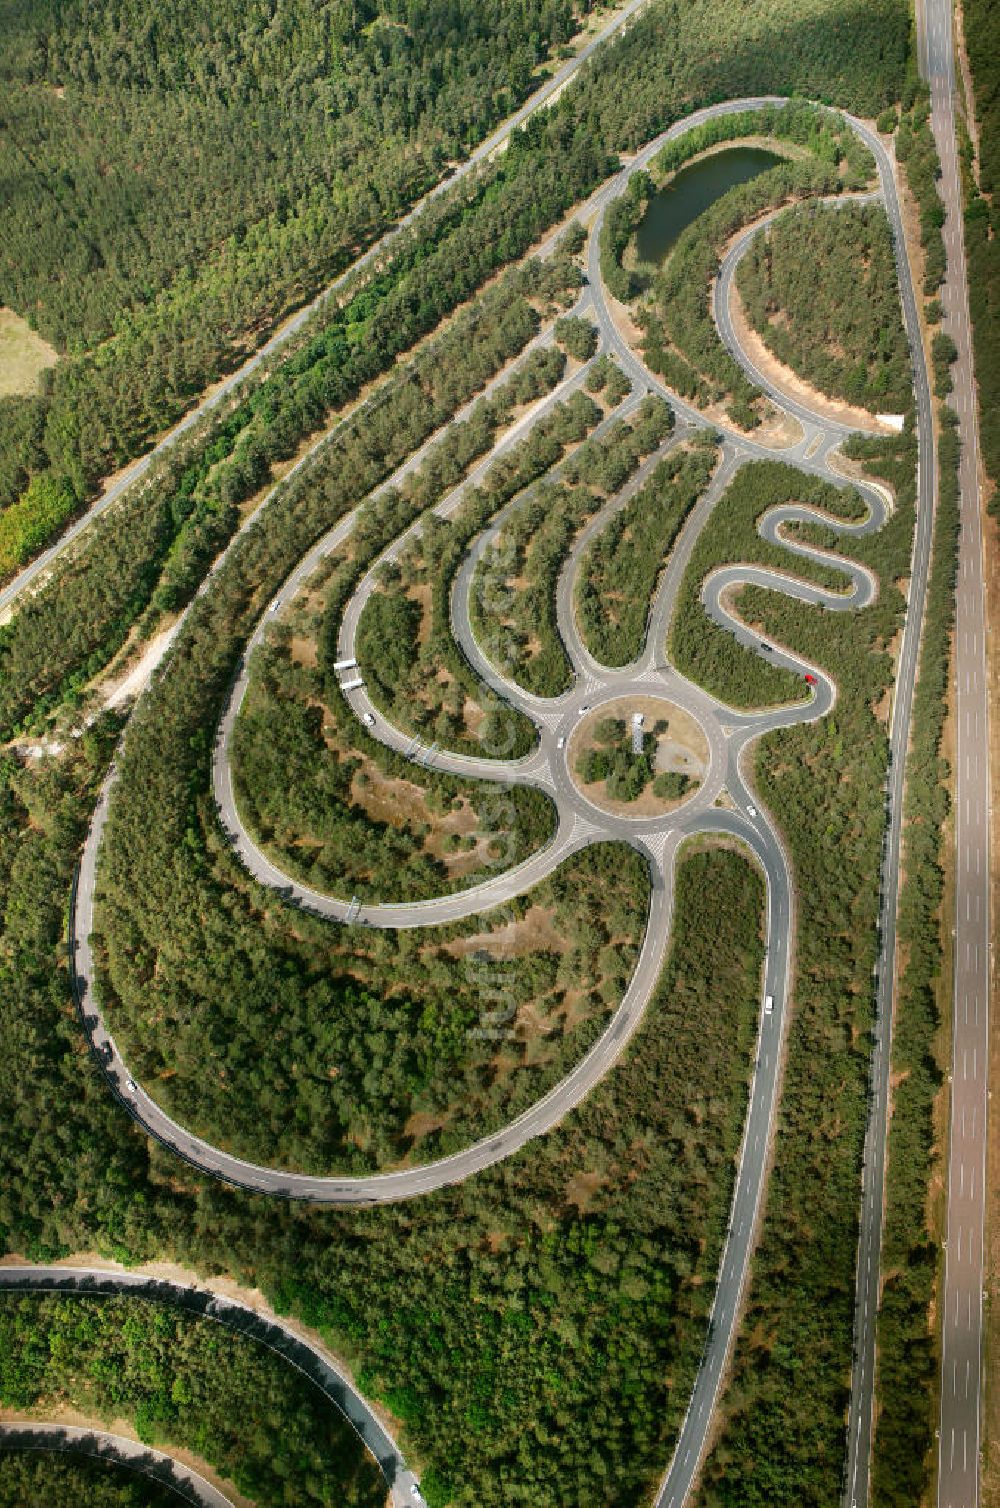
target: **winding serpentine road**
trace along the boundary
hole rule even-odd
[[[174,1123],[144,1089],[134,1086],[106,1030],[94,989],[90,946],[98,852],[114,781],[113,771],[100,797],[84,850],[73,908],[74,972],[82,1018],[113,1088],[142,1127],[205,1172],[253,1190],[330,1204],[363,1204],[408,1198],[460,1180],[506,1157],[558,1123],[610,1069],[642,1020],[665,958],[671,920],[673,871],[679,845],[689,835],[715,831],[741,839],[754,854],[766,878],[768,945],[761,994],[774,997],[774,1014],[761,1013],[742,1145],[706,1347],[673,1458],[656,1503],[677,1508],[686,1498],[702,1457],[712,1412],[732,1346],[756,1232],[776,1111],[787,1022],[788,967],[795,929],[795,898],[786,851],[742,772],[753,741],[767,730],[821,717],[835,704],[836,685],[821,669],[774,645],[770,661],[817,680],[807,701],[763,712],[742,712],[723,706],[663,662],[666,633],[685,566],[699,532],[735,471],[749,458],[775,457],[775,451],[722,425],[721,458],[711,484],[685,523],[657,589],[645,645],[634,665],[611,670],[598,666],[571,632],[566,645],[578,677],[570,693],[544,704],[528,696],[485,658],[472,633],[468,610],[471,564],[464,565],[452,599],[453,630],[474,667],[539,727],[538,747],[517,764],[439,755],[440,766],[460,774],[532,783],[555,798],[560,821],[555,840],[523,864],[455,895],[413,905],[367,905],[350,919],[374,926],[422,926],[473,914],[526,891],[569,854],[597,839],[623,839],[645,854],[653,878],[649,920],[637,965],[621,1004],[601,1037],[561,1083],[498,1133],[431,1164],[363,1178],[302,1175],[261,1167],[223,1152]],[[711,752],[707,775],[699,791],[669,817],[643,821],[599,813],[573,785],[557,740],[574,725],[581,709],[629,694],[659,694],[692,710],[705,731]],[[916,372],[921,464],[913,577],[893,713],[893,751],[905,750],[933,511],[933,467],[927,464],[926,378],[907,263],[891,162],[879,138],[852,120],[876,159],[882,196],[896,237],[900,287]],[[702,593],[709,616],[753,649],[760,643],[726,606],[726,591],[747,581],[843,612],[867,602],[875,586],[867,571],[780,533],[781,524],[814,512],[785,505],[760,519],[761,531],[799,556],[812,556],[844,572],[849,589],[835,594],[781,573],[750,566],[728,567],[709,576]],[[891,1010],[881,1009],[878,1026],[861,1251],[876,1249],[874,1289],[859,1264],[859,1354],[851,1406],[868,1440],[881,1207],[871,1205],[872,1169],[881,1180]],[[713,116],[777,101],[733,101],[697,113],[656,140],[592,199],[589,296],[604,350],[611,350],[633,383],[632,404],[645,390],[662,393],[687,425],[704,425],[704,419],[649,372],[618,332],[599,276],[598,238],[604,211],[632,172],[649,160],[666,140]],[[261,855],[241,824],[229,784],[227,748],[242,691],[237,690],[222,722],[212,765],[223,819],[246,865],[264,883],[294,896],[296,884]],[[903,759],[893,761],[889,838],[885,863],[880,992],[887,1005],[891,983]],[[811,473],[842,483],[830,457],[842,434],[811,418],[800,441],[780,455]],[[839,533],[879,528],[887,512],[884,488],[860,482],[870,515],[860,526],[826,520]],[[334,919],[350,914],[343,900],[303,893],[303,902]],[[348,646],[373,578],[369,572],[345,615]],[[347,518],[309,555],[310,567],[352,527]],[[379,718],[376,735],[398,748],[414,742]],[[276,601],[283,605],[308,573],[303,562]],[[356,711],[368,710],[362,687],[348,696]],[[713,806],[724,789],[734,799],[734,811]]]
[[[104,512],[147,473],[152,463],[306,327],[309,319],[361,271],[374,263],[433,200],[445,193],[494,154],[529,117],[558,94],[595,51],[636,17],[649,0],[628,0],[616,14],[460,164],[414,204],[412,208],[331,283],[286,321],[251,357],[216,386],[148,451],[108,484],[98,499],[47,548],[0,590],[0,620],[22,594],[40,580],[67,548]]]
[[[230,1329],[271,1350],[312,1382],[346,1419],[378,1465],[393,1495],[394,1508],[417,1503],[412,1487],[417,1483],[398,1446],[348,1376],[335,1365],[331,1356],[273,1318],[266,1318],[247,1305],[203,1287],[127,1271],[57,1265],[0,1265],[0,1293],[68,1293],[106,1297],[126,1296],[177,1307]],[[203,1483],[211,1497],[192,1499],[213,1505],[229,1503],[217,1490]],[[0,1424],[0,1446],[4,1443],[7,1427]],[[147,1448],[127,1441],[133,1452]]]

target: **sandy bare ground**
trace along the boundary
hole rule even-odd
[[[123,674],[105,681],[98,689],[98,696],[103,707],[109,711],[120,707],[129,700],[139,695],[170,646],[178,625],[176,623],[153,636],[141,657]]]
[[[40,374],[55,365],[59,358],[58,352],[41,337],[24,319],[11,309],[0,307],[0,396],[29,395],[38,391]]]

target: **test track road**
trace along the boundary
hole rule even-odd
[[[941,1337],[941,1385],[937,1499],[939,1508],[977,1508],[980,1498],[984,1247],[989,1059],[990,923],[990,755],[987,681],[983,541],[978,474],[977,412],[964,243],[962,190],[956,152],[952,10],[947,0],[925,0],[917,6],[921,71],[930,84],[932,128],[940,158],[947,273],[941,292],[944,330],[954,339],[958,355],[953,369],[954,403],[961,441],[958,562],[954,640],[957,744],[955,766],[955,903],[951,1097],[947,1181],[948,1197],[944,1282],[940,1297]]]
[[[336,1367],[330,1356],[275,1319],[263,1317],[247,1305],[202,1287],[130,1272],[72,1266],[0,1265],[0,1293],[68,1293],[106,1297],[126,1296],[171,1306],[215,1322],[269,1349],[313,1383],[346,1419],[378,1465],[393,1495],[394,1508],[418,1502],[411,1490],[416,1481],[397,1445],[350,1379]],[[205,1500],[213,1504],[228,1501],[210,1487],[212,1497]],[[4,1437],[0,1425],[0,1446]]]
[[[119,1466],[135,1475],[144,1477],[166,1488],[180,1500],[205,1508],[231,1508],[231,1500],[190,1466],[174,1458],[167,1452],[150,1447],[130,1438],[99,1429],[25,1419],[0,1421],[0,1452],[60,1453],[91,1458]]]
[[[786,1031],[789,956],[795,933],[795,896],[782,840],[764,812],[749,813],[756,799],[742,772],[748,751],[761,732],[824,716],[834,704],[837,687],[823,671],[775,645],[769,661],[817,678],[809,696],[800,703],[760,712],[740,712],[722,705],[664,663],[666,632],[694,541],[735,471],[749,458],[775,458],[774,451],[722,425],[722,454],[712,482],[686,521],[656,590],[644,648],[634,665],[607,670],[583,653],[575,632],[565,642],[578,677],[566,696],[548,701],[527,695],[485,657],[472,632],[468,611],[475,556],[503,520],[494,520],[459,570],[451,601],[454,634],[477,673],[535,722],[539,732],[534,752],[515,764],[440,754],[434,762],[459,774],[533,783],[555,799],[560,823],[554,842],[519,866],[456,894],[421,903],[348,906],[348,901],[305,891],[261,854],[242,826],[228,774],[228,743],[242,694],[238,683],[221,724],[212,768],[222,819],[248,869],[263,883],[329,917],[377,926],[418,927],[477,913],[525,892],[571,853],[600,838],[631,842],[647,858],[652,881],[649,923],[635,970],[621,1004],[600,1038],[561,1083],[502,1130],[434,1164],[361,1178],[296,1174],[257,1166],[217,1149],[172,1121],[145,1089],[132,1085],[95,1000],[91,948],[98,853],[115,776],[104,787],[84,849],[73,910],[73,969],[82,1019],[115,1091],[146,1130],[204,1171],[249,1189],[330,1204],[367,1204],[411,1197],[465,1178],[501,1160],[557,1124],[608,1072],[640,1024],[665,959],[671,919],[673,871],[678,849],[687,836],[715,831],[743,840],[761,866],[767,889],[767,952],[761,994],[774,996],[774,1014],[761,1013],[742,1145],[706,1348],[674,1455],[656,1502],[676,1508],[685,1500],[698,1468],[735,1331],[755,1238],[775,1117]],[[584,708],[625,695],[661,694],[693,711],[705,731],[711,753],[707,775],[699,791],[668,817],[635,819],[598,812],[574,786],[558,744]],[[927,463],[928,391],[891,164],[883,144],[856,121],[851,123],[876,157],[882,195],[896,238],[899,280],[916,373],[921,464],[912,582],[893,713],[893,749],[905,750],[933,517],[933,467]],[[845,612],[865,604],[875,586],[868,572],[837,556],[782,538],[780,525],[815,512],[787,505],[765,514],[759,526],[774,541],[844,572],[849,589],[833,593],[759,566],[735,566],[709,575],[703,594],[708,613],[742,642],[761,653],[760,642],[725,606],[726,589],[749,581]],[[590,297],[603,349],[612,351],[634,385],[626,408],[648,390],[662,394],[689,425],[704,425],[704,419],[657,380],[623,341],[611,314],[600,278],[597,242],[606,205],[663,144],[705,118],[770,102],[735,101],[699,112],[652,143],[595,197],[589,257]],[[867,1200],[862,1215],[862,1248],[876,1243],[874,1290],[864,1266],[859,1301],[859,1356],[851,1405],[866,1432],[870,1425],[880,1214]],[[883,874],[884,896],[880,989],[887,1003],[892,971],[903,759],[893,761],[891,824]],[[780,458],[843,486],[830,455],[841,435],[814,418]],[[882,1009],[878,1027],[868,1171],[881,1177],[891,1011]],[[830,527],[846,534],[880,527],[887,509],[884,488],[859,481],[870,515],[860,526],[829,518]],[[348,535],[350,517],[310,552],[276,600],[284,605],[327,549]],[[339,651],[349,653],[360,612],[375,580],[369,571],[345,611]],[[379,717],[376,735],[394,747],[413,748],[414,741]],[[369,710],[363,686],[347,694],[358,713]],[[564,624],[569,577],[559,586]],[[724,789],[736,810],[713,805]]]
[[[217,385],[148,451],[105,488],[101,496],[47,548],[0,590],[0,618],[37,581],[89,525],[144,476],[157,457],[169,449],[204,416],[213,410],[243,382],[305,328],[310,318],[362,270],[376,262],[406,228],[416,220],[426,206],[488,160],[530,116],[559,92],[596,50],[632,21],[649,0],[629,0],[573,57],[569,59],[459,165],[414,204],[412,208],[330,284],[285,322],[249,359]]]

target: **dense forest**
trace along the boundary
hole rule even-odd
[[[975,94],[974,107],[978,136],[978,186],[972,173],[966,173],[965,235],[970,305],[974,328],[976,373],[980,418],[980,445],[983,462],[996,490],[1000,487],[1000,221],[996,195],[1000,186],[1000,16],[988,0],[963,0],[965,35]],[[1000,511],[1000,491],[994,491],[990,511]]]
[[[366,669],[368,694],[394,725],[422,738],[432,737],[452,750],[500,759],[525,755],[536,740],[535,730],[523,713],[504,703],[476,676],[453,636],[450,607],[455,578],[473,541],[499,512],[556,465],[598,425],[603,413],[593,399],[579,389],[547,411],[515,447],[496,459],[481,484],[467,488],[457,509],[447,519],[433,515],[407,540],[397,559],[383,566],[380,588],[369,597],[358,624],[357,655]]]
[[[432,1508],[454,1501],[499,1507],[514,1484],[531,1503],[592,1508],[596,1499],[639,1508],[663,1470],[700,1355],[743,1119],[762,964],[763,882],[737,853],[697,851],[680,864],[670,960],[642,1029],[614,1071],[560,1127],[513,1158],[460,1186],[381,1210],[313,1211],[241,1194],[187,1171],[179,1180],[176,1161],[124,1118],[82,1044],[61,963],[60,941],[71,867],[115,727],[96,724],[65,761],[29,771],[6,764],[0,811],[0,1014],[4,1035],[0,1093],[9,1113],[0,1150],[0,1230],[5,1248],[41,1257],[94,1244],[121,1257],[172,1256],[261,1285],[276,1305],[314,1325],[353,1363],[362,1391],[385,1402],[406,1424],[404,1439]]]
[[[231,536],[240,518],[239,502],[261,484],[261,457],[251,438],[252,476],[227,491],[226,442],[196,448],[196,458],[173,455],[164,473],[138,492],[133,505],[102,517],[90,531],[85,548],[56,571],[51,581],[22,606],[12,622],[0,630],[0,729],[8,735],[32,712],[43,713],[53,702],[76,693],[121,644],[135,620],[148,609],[145,626],[188,602],[214,550]],[[558,260],[546,268],[531,260],[472,301],[407,363],[400,364],[370,399],[336,427],[309,466],[268,500],[269,518],[288,506],[300,515],[304,547],[343,511],[360,502],[530,340],[539,327],[538,309],[580,279],[577,267]],[[289,441],[270,404],[256,418],[272,453],[286,454]],[[388,352],[398,337],[401,311],[392,300],[381,313]],[[293,383],[288,403],[297,412],[300,397]],[[308,367],[303,385],[308,391],[313,373]],[[433,276],[435,258],[421,265]]]
[[[782,361],[823,392],[874,412],[905,412],[913,405],[909,353],[900,308],[892,234],[882,205],[845,203],[834,206],[811,204],[788,209],[754,239],[737,272],[737,285],[751,322],[770,350]]]
[[[288,1481],[294,1481],[296,1504],[341,1505],[345,1508],[383,1508],[386,1484],[376,1463],[366,1452],[351,1425],[309,1380],[263,1346],[229,1328],[143,1298],[7,1293],[0,1296],[0,1404],[22,1410],[64,1406],[110,1422],[119,1417],[130,1419],[143,1442],[190,1448],[233,1481],[241,1492],[261,1505],[287,1503]]]
[[[203,763],[184,770],[147,724],[163,754],[141,739],[125,754],[121,798],[106,838],[98,935],[102,993],[119,1042],[134,1072],[178,1120],[246,1157],[307,1171],[361,1173],[447,1154],[509,1121],[562,1077],[591,1044],[629,982],[647,909],[645,871],[635,852],[604,844],[570,859],[521,899],[448,926],[399,931],[341,929],[284,904],[244,876],[215,824]],[[147,829],[141,858],[133,852],[135,826],[150,823],[149,796],[163,813],[191,804],[186,848],[196,839],[208,857],[182,880],[167,855],[173,845],[172,821]],[[159,715],[179,732],[187,677],[167,675]],[[214,938],[207,951],[178,946],[181,937],[201,932]],[[134,758],[145,767],[144,792],[133,787]]]
[[[753,708],[807,699],[807,689],[797,674],[766,659],[708,618],[701,597],[702,582],[714,567],[737,562],[762,565],[806,579],[835,592],[847,589],[848,579],[833,564],[790,554],[757,534],[757,522],[768,509],[788,502],[811,506],[848,521],[864,517],[868,509],[853,488],[839,487],[777,461],[758,461],[741,467],[696,541],[679,591],[670,633],[670,655],[676,667],[730,706]],[[854,559],[856,539],[841,547]]]
[[[696,852],[681,863],[670,961],[639,1038],[613,1073],[557,1131],[468,1184],[385,1211],[308,1211],[243,1196],[179,1167],[124,1118],[83,1048],[60,957],[70,873],[118,726],[98,722],[59,761],[26,770],[10,755],[0,760],[0,1105],[0,1228],[5,1246],[37,1256],[97,1246],[120,1257],[174,1256],[260,1284],[279,1304],[315,1324],[357,1364],[361,1387],[393,1408],[421,1456],[427,1501],[500,1505],[515,1491],[533,1505],[642,1504],[663,1471],[700,1354],[740,1136],[760,975],[762,882],[736,853]],[[601,181],[612,152],[641,144],[680,113],[726,93],[802,90],[873,115],[899,96],[909,17],[899,0],[765,0],[750,8],[659,0],[471,190],[445,202],[349,313],[312,329],[280,385],[281,403],[246,398],[193,438],[175,472],[121,509],[88,558],[34,600],[27,639],[16,621],[1,648],[5,730],[104,662],[163,586],[157,608],[183,605],[244,506],[302,439]],[[882,693],[906,552],[883,545],[887,588],[878,607],[848,622],[767,598],[754,608],[848,681],[833,721],[781,738],[761,768],[791,841],[806,906],[821,925],[802,940],[803,969],[765,1246],[755,1271],[752,1315],[707,1489],[729,1503],[746,1491],[746,1459],[769,1503],[825,1503],[840,1460],[865,1074],[864,1022],[878,838],[879,731],[870,711]],[[290,995],[273,896],[259,898],[220,845],[206,794],[209,730],[248,628],[307,545],[348,504],[326,477],[310,497],[289,488],[198,604],[156,707],[163,739],[140,714],[125,771],[136,794],[149,753],[147,797],[122,815],[114,883],[133,892],[113,917],[118,962],[139,980],[162,944],[234,995],[246,978]],[[0,479],[50,472],[34,495],[52,518],[104,468],[134,449],[190,391],[189,355],[252,327],[225,278],[238,255],[247,287],[302,292],[310,264],[288,232],[288,265],[249,227],[133,312],[101,361],[71,354],[42,400],[0,407]],[[257,1063],[231,1077],[265,1119],[276,1081]],[[601,914],[581,919],[602,963],[597,927],[622,868],[616,848],[612,875],[594,876]],[[214,34],[192,4],[154,26]],[[426,180],[416,149],[403,162],[399,201]],[[351,454],[366,493],[392,469]],[[404,452],[418,442],[426,408],[405,408]],[[329,946],[310,917],[295,916],[307,948]],[[232,956],[229,905],[252,922]],[[233,200],[266,153],[245,149]],[[264,61],[274,38],[250,10]],[[61,82],[40,69],[28,96]],[[909,529],[904,492],[891,539]],[[194,305],[223,312],[199,330]],[[796,819],[805,805],[818,814],[806,833]],[[75,105],[72,80],[51,105]],[[7,35],[35,36],[32,18]]]
[[[348,707],[338,687],[336,637],[345,604],[378,550],[409,522],[451,492],[521,409],[553,388],[563,375],[565,357],[551,346],[537,347],[461,421],[450,425],[396,489],[387,489],[364,504],[345,544],[327,557],[252,663],[247,697],[237,720],[231,751],[234,787],[241,815],[256,839],[284,869],[318,890],[364,898],[411,899],[435,895],[483,879],[485,870],[516,863],[554,831],[554,810],[539,792],[520,785],[499,791],[410,763],[372,736]]]
[[[943,739],[951,650],[959,521],[957,420],[952,410],[940,408],[939,487],[933,552],[908,755],[904,871],[899,910],[899,940],[905,961],[894,1006],[893,1052],[894,1088],[888,1144],[888,1168],[882,1262],[886,1273],[878,1322],[877,1384],[878,1408],[873,1457],[872,1497],[878,1508],[906,1508],[924,1494],[933,1478],[940,1369],[934,1322],[938,1253],[930,1227],[928,1194],[937,1164],[935,1104],[944,1077],[939,1037],[941,1021],[950,1003],[950,979],[943,978],[941,929],[949,924],[944,901],[950,766]]]
[[[76,1454],[55,1454],[49,1451],[6,1449],[0,1446],[0,1508],[25,1508],[29,1505],[58,1504],[60,1508],[176,1508],[183,1501],[174,1490],[121,1465]]]
[[[514,7],[501,0],[394,0],[377,5],[368,0],[205,5],[189,3],[154,16],[140,4],[26,4],[13,0],[5,8],[0,64],[4,103],[0,117],[0,174],[7,186],[8,232],[0,265],[0,302],[21,311],[67,357],[48,380],[42,452],[59,466],[76,395],[96,388],[100,434],[91,438],[84,484],[142,444],[288,310],[310,296],[530,92],[537,67],[571,38],[590,0],[529,0]],[[24,446],[21,471],[38,466],[37,450]]]
[[[121,866],[133,823],[147,817],[127,798],[108,842],[99,933],[105,965],[102,988],[119,1042],[135,1073],[179,1120],[215,1141],[256,1160],[325,1174],[342,1169],[358,1174],[447,1154],[509,1121],[563,1077],[592,1042],[629,982],[646,911],[646,876],[635,853],[598,846],[568,861],[518,902],[450,926],[395,933],[343,930],[276,903],[273,895],[248,882],[219,838],[202,798],[197,817],[212,866],[141,900]],[[215,937],[208,954],[175,947],[193,928]],[[145,844],[151,860],[170,839],[165,830]],[[149,768],[150,785],[163,791],[169,770]]]
[[[753,1462],[752,1490],[757,1500],[788,1508],[827,1505],[840,1478],[851,1361],[861,1168],[870,1068],[870,1034],[887,744],[882,700],[894,670],[888,647],[900,627],[906,602],[897,584],[908,575],[914,514],[916,446],[912,435],[850,444],[851,452],[895,490],[895,510],[879,533],[844,542],[845,552],[877,572],[879,597],[861,612],[827,613],[763,589],[745,588],[736,608],[772,640],[788,645],[828,670],[839,686],[836,707],[827,718],[765,735],[754,762],[757,791],[780,824],[798,886],[797,974],[787,1062],[764,1223],[729,1385],[720,1402],[723,1425],[705,1467],[703,1501],[725,1505],[746,1500],[747,1462]],[[758,541],[749,523],[731,558],[749,558]],[[733,666],[730,695],[734,699],[750,668]],[[727,637],[705,620],[704,638]],[[785,554],[785,568],[798,570],[802,563]],[[788,470],[793,486],[805,478]]]
[[[718,454],[714,441],[700,439],[664,459],[624,507],[614,514],[585,551],[578,568],[574,586],[574,608],[584,645],[600,663],[610,666],[626,665],[639,656],[643,645],[656,582],[684,522],[708,482]]]
[[[672,430],[673,414],[660,397],[647,394],[630,420],[617,419],[601,434],[584,441],[564,463],[556,479],[545,479],[512,513],[501,532],[484,553],[470,588],[470,617],[478,643],[497,668],[529,692],[542,696],[557,696],[572,684],[573,672],[556,622],[556,591],[560,572],[582,526],[608,499],[620,491],[639,466],[641,460],[661,446]]]
[[[233,782],[240,816],[256,843],[284,872],[323,894],[381,902],[427,899],[478,883],[523,860],[552,837],[556,825],[554,808],[546,796],[532,788],[467,781],[409,761],[366,732],[336,693],[327,702],[322,671],[298,657],[293,624],[258,656],[231,747]]]
[[[766,411],[766,400],[722,343],[709,305],[724,249],[733,234],[766,211],[792,200],[829,194],[864,179],[865,167],[860,164],[841,179],[837,166],[815,156],[786,162],[725,193],[681,234],[654,283],[651,298],[640,306],[636,316],[644,331],[643,345],[648,364],[682,395],[705,405],[723,402],[732,421],[744,429],[755,429]]]
[[[11,83],[2,137],[13,180],[24,184],[26,245],[0,272],[19,281],[0,294],[25,312],[48,276],[58,295],[46,293],[52,334],[64,306],[81,330],[117,328],[113,338],[59,363],[41,403],[31,400],[0,449],[0,505],[11,500],[29,476],[45,474],[66,498],[76,500],[173,418],[255,332],[307,293],[442,171],[449,154],[478,135],[528,87],[529,69],[571,29],[570,5],[553,0],[510,6],[411,0],[379,8],[338,0],[310,10],[290,0],[278,10],[225,7],[208,19],[196,7],[119,28],[117,11],[29,6],[13,0],[1,76]],[[720,31],[719,0],[661,0],[594,58],[548,118],[564,143],[568,131],[593,161],[610,151],[633,149],[697,104],[745,93],[803,93],[872,115],[899,96],[909,20],[901,1],[770,0],[734,15],[727,6]],[[59,158],[58,195],[37,195],[51,152]],[[191,60],[202,53],[221,59],[213,69]],[[460,25],[464,44],[454,49],[449,40]],[[301,41],[310,49],[304,65],[296,49]],[[399,81],[420,78],[413,95]],[[25,516],[26,546],[36,538]]]

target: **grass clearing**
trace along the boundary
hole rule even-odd
[[[24,319],[9,308],[0,307],[0,397],[15,396],[29,396],[38,392],[41,386],[40,379],[43,372],[55,366],[59,358],[57,351],[37,334]]]

